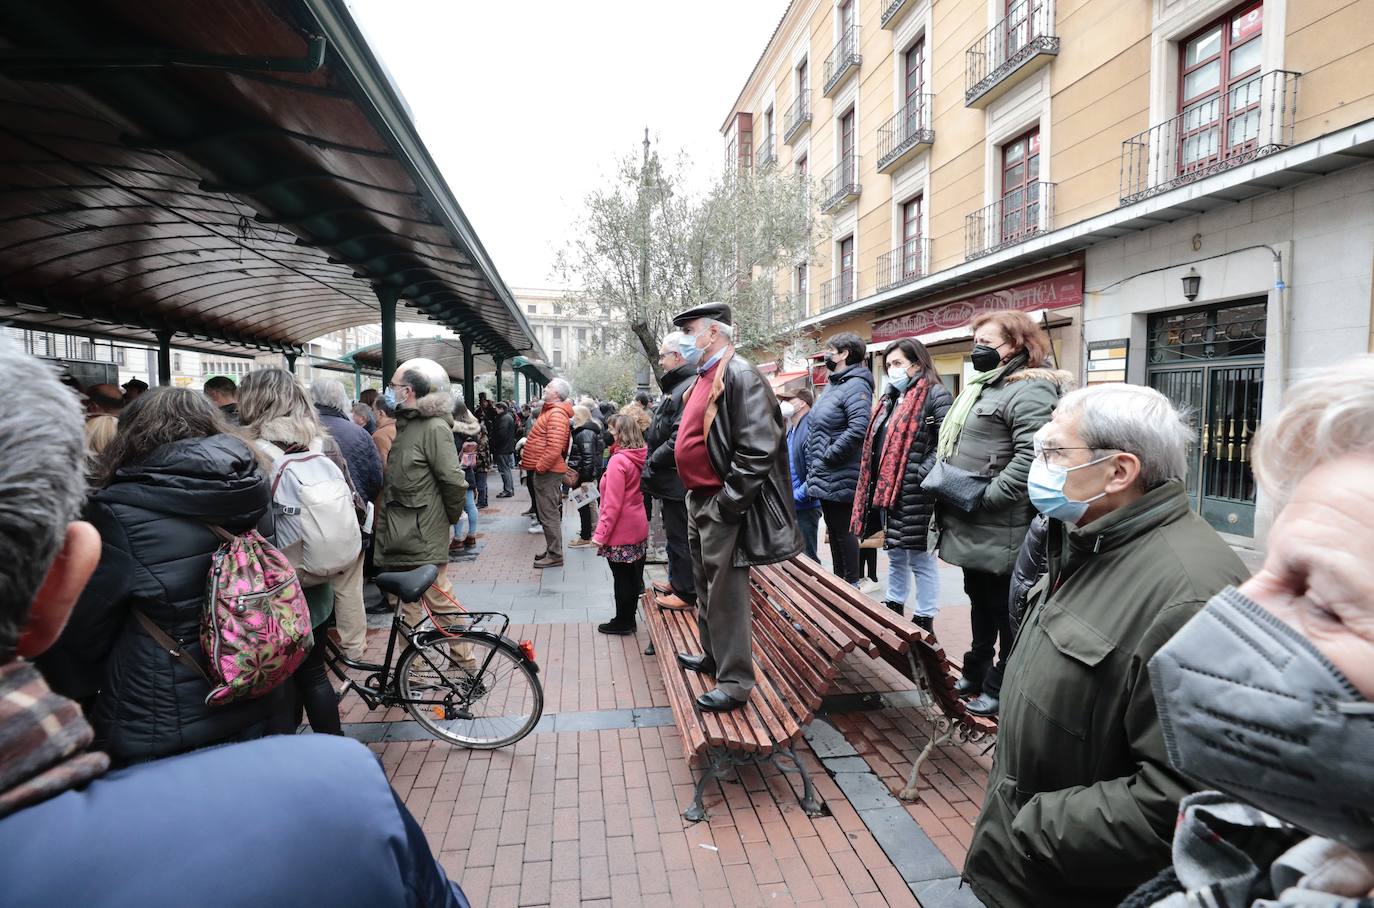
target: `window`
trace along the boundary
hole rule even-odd
[[[797,159],[795,166],[796,172],[804,176],[808,173],[808,160],[806,155],[803,155]]]
[[[82,341],[80,344],[80,359],[89,360],[93,359],[93,344],[88,341]]]
[[[906,112],[908,136],[912,129],[920,127],[920,118],[916,116],[922,103],[922,97],[924,90],[924,68],[925,54],[924,39],[922,38],[903,54],[904,76],[904,108]]]
[[[1181,43],[1179,109],[1182,118],[1179,129],[1179,159],[1183,173],[1193,171],[1252,149],[1258,137],[1260,125],[1260,77],[1263,12],[1263,3],[1249,4],[1213,23]]]
[[[852,107],[840,118],[840,145],[841,183],[851,183],[855,181],[853,154],[855,145],[855,113]]]
[[[855,293],[854,280],[854,239],[852,235],[842,240],[840,244],[840,273],[839,304],[845,304],[853,301]]]
[[[809,94],[809,76],[808,61],[804,59],[796,66],[796,75],[798,96],[804,98]],[[805,100],[803,103],[803,109],[805,109]]]
[[[842,39],[849,37],[849,33],[855,24],[855,12],[853,0],[844,0],[839,9],[840,17],[840,28]]]
[[[554,326],[552,329],[552,336],[555,342],[561,342],[563,338],[563,326]]]
[[[563,365],[563,358],[561,350],[554,350],[552,353],[552,365],[556,368],[561,368]]]
[[[902,278],[909,278],[922,274],[921,237],[921,227],[923,199],[920,195],[902,205]]]
[[[178,372],[182,372],[182,357],[180,353],[173,353],[172,358],[173,362],[172,367],[173,371]]]
[[[538,309],[536,304],[527,304],[527,314],[532,315],[537,314]]]
[[[587,336],[587,329],[584,327],[577,327],[577,342],[580,347],[586,344]]]
[[[1040,146],[1038,126],[1029,132],[1006,144],[1002,147],[1001,241],[1008,242],[1035,233],[1039,227],[1040,199],[1038,183]]]
[[[765,140],[767,144],[767,148],[771,152],[773,148],[774,136],[774,109],[770,105],[765,112]]]
[[[803,300],[807,298],[809,281],[808,265],[805,262],[796,266],[796,288],[798,296]]]
[[[1006,52],[1004,59],[1009,59],[1014,53],[1027,44],[1030,38],[1038,36],[1045,32],[1044,23],[1045,14],[1043,10],[1044,0],[1006,0],[1005,38]]]
[[[121,366],[126,365],[126,350],[122,347],[114,347],[114,358],[116,363]]]

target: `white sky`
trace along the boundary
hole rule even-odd
[[[586,193],[607,181],[617,155],[640,151],[646,125],[657,148],[667,158],[684,149],[701,175],[722,166],[723,148],[719,128],[786,8],[786,0],[591,0],[474,2],[470,0],[348,0],[351,9],[406,98],[425,143],[508,286],[554,287],[552,268]]]

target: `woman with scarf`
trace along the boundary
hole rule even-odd
[[[939,430],[953,397],[940,381],[928,351],[919,341],[905,337],[891,343],[883,353],[889,383],[875,406],[864,442],[850,530],[864,540],[884,529],[884,543],[889,559],[886,605],[899,614],[903,613],[913,575],[917,588],[914,623],[931,633],[938,608],[939,583],[935,553],[928,548],[927,532],[934,507],[934,497],[920,488],[933,463]]]

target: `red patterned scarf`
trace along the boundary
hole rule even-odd
[[[109,756],[100,752],[84,752],[93,739],[93,732],[76,703],[52,692],[36,668],[26,662],[17,659],[0,667],[0,818],[79,786],[103,774],[109,767]]]
[[[900,490],[910,449],[917,437],[921,426],[920,415],[930,387],[929,380],[923,375],[914,386],[901,396],[887,422],[876,484],[872,483],[872,462],[871,451],[877,422],[876,417],[884,402],[880,399],[874,409],[863,448],[864,455],[861,459],[859,480],[852,512],[850,531],[862,538],[866,527],[866,517],[870,507],[889,508],[895,503]],[[872,485],[873,489],[871,501],[868,492]]]

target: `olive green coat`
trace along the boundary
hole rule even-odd
[[[992,478],[979,505],[969,514],[946,503],[937,503],[932,525],[938,535],[936,544],[942,561],[962,567],[1002,575],[1011,575],[1016,556],[1036,511],[1028,500],[1027,479],[1033,456],[1033,436],[1049,420],[1059,397],[1073,386],[1071,373],[1044,368],[1016,369],[985,388],[966,420],[949,464]]]
[[[375,519],[374,562],[380,568],[413,567],[428,564],[447,565],[452,526],[464,509],[467,486],[452,435],[452,397],[446,392],[432,392],[396,414],[396,434],[387,459],[381,496],[381,510]]]
[[[1010,658],[1002,690],[999,737],[985,802],[973,834],[964,872],[976,895],[992,908],[1028,908],[1053,905],[1112,906],[1170,862],[1170,843],[1179,799],[1196,788],[1169,766],[1147,669],[1149,658],[1216,593],[1228,585],[1238,585],[1247,573],[1237,556],[1207,523],[1191,511],[1182,483],[1172,480],[1126,506],[1074,531],[1055,520],[1049,533],[1049,571],[1031,591],[1027,615]]]

